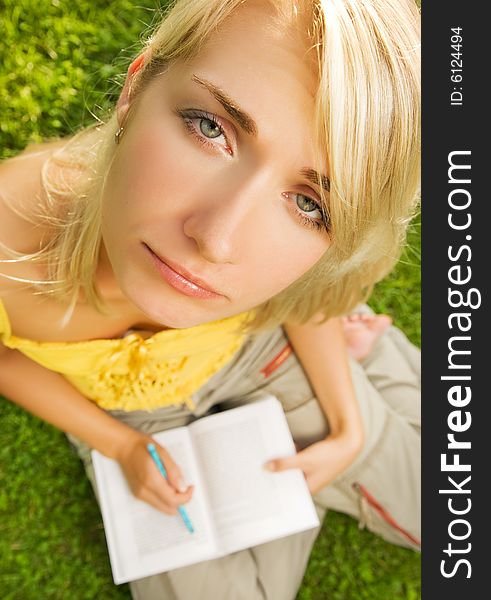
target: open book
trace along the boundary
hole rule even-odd
[[[196,531],[190,533],[179,515],[170,517],[133,496],[118,463],[93,450],[92,454],[114,581],[118,584],[224,555],[317,526],[319,521],[302,472],[296,469],[273,473],[262,468],[266,460],[294,454],[295,448],[281,405],[275,397],[268,396],[263,400],[202,418],[188,426],[163,431],[153,436],[158,443],[166,448],[183,473],[184,482],[196,485],[192,499],[184,506]]]

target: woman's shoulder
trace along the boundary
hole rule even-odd
[[[42,242],[46,242],[46,232],[36,217],[43,190],[41,180],[41,171],[44,163],[54,151],[63,144],[59,141],[29,146],[16,157],[0,162],[0,298],[9,317],[12,328],[20,323],[28,329],[30,325],[29,321],[35,318],[35,307],[40,301],[33,295],[31,287],[22,280],[39,280],[43,275],[38,264],[24,261],[11,262],[13,258],[39,251]]]
[[[43,165],[53,152],[62,145],[63,141],[57,141],[29,146],[17,156],[0,162],[0,244],[20,253],[30,253],[39,249],[39,243],[44,233],[36,217],[43,192],[41,174]]]

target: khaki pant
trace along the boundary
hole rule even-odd
[[[321,522],[328,509],[344,512],[359,520],[361,524],[390,542],[418,550],[420,534],[420,367],[419,352],[398,329],[391,327],[378,341],[371,353],[362,363],[351,362],[352,376],[365,428],[365,447],[352,465],[329,485],[315,495],[314,500]],[[194,396],[196,408],[193,413],[185,406],[163,408],[156,411],[112,412],[115,417],[147,433],[187,424],[212,410],[229,408],[258,399],[267,391],[281,400],[295,442],[302,447],[328,436],[329,427],[302,368],[291,349],[281,327],[272,331],[252,336],[231,361],[208,381]],[[311,550],[320,529],[316,528],[226,556],[131,582],[130,587],[134,600],[289,600],[294,598],[301,583]],[[96,492],[89,447],[70,436],[84,462],[89,477]]]

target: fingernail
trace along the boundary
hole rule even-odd
[[[275,465],[274,461],[269,461],[265,463],[263,467],[264,469],[270,471],[274,471],[275,469]]]
[[[180,493],[184,493],[186,491],[187,487],[182,478],[180,478],[178,482],[178,490]]]

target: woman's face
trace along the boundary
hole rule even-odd
[[[305,41],[292,31],[278,32],[278,28],[268,27],[269,16],[264,6],[246,6],[237,11],[192,61],[176,63],[152,81],[139,98],[125,129],[106,181],[103,202],[103,241],[117,286],[134,306],[151,320],[167,327],[182,328],[223,318],[254,308],[289,286],[313,266],[329,246],[330,240],[320,207],[319,189],[310,173],[314,167],[312,114],[316,79]]]

